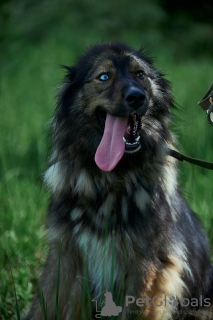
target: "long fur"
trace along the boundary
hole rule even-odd
[[[160,72],[154,68],[151,60],[144,54],[119,43],[105,43],[94,46],[82,55],[74,67],[66,67],[67,74],[58,97],[58,101],[52,125],[52,151],[50,166],[45,175],[45,181],[52,194],[48,218],[49,254],[41,278],[41,287],[45,303],[43,308],[37,295],[26,319],[43,320],[45,312],[50,320],[55,319],[55,305],[60,319],[82,319],[86,315],[89,319],[90,313],[95,314],[93,299],[104,291],[111,292],[114,300],[122,308],[121,319],[133,319],[137,312],[142,312],[145,319],[151,320],[166,319],[185,319],[194,311],[201,310],[195,319],[201,319],[210,311],[205,307],[201,308],[206,298],[212,299],[213,268],[210,262],[207,240],[200,223],[181,195],[176,178],[176,162],[167,155],[167,147],[174,144],[173,135],[169,128],[170,110],[174,107],[170,85]],[[126,90],[131,82],[144,92],[147,111],[141,117],[140,140],[141,149],[137,152],[125,154],[112,171],[104,172],[95,164],[94,157],[103,135],[103,130],[99,121],[99,116],[107,113],[120,117],[129,116],[130,110],[124,98]],[[199,305],[194,308],[168,305],[159,307],[153,306],[139,307],[134,304],[129,307],[125,306],[125,296],[141,298],[160,296],[174,297],[180,302],[182,298],[199,299]],[[110,82],[102,83],[99,74],[105,72],[110,74]],[[137,70],[142,70],[145,76],[139,80]]]

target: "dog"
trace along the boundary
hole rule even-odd
[[[51,192],[48,221],[49,254],[42,273],[40,284],[40,289],[25,319],[31,320],[54,319],[70,320],[75,319],[93,319],[101,315],[92,300],[103,292],[110,292],[116,305],[122,310],[117,319],[145,319],[149,320],[170,319],[203,319],[211,313],[213,282],[213,268],[210,260],[208,244],[205,234],[197,218],[187,204],[180,192],[176,175],[177,168],[176,161],[168,155],[168,148],[175,146],[175,138],[169,127],[171,116],[171,110],[175,107],[169,82],[165,79],[164,75],[155,68],[152,61],[145,52],[137,51],[119,42],[109,42],[93,46],[80,57],[75,66],[69,67],[63,66],[66,70],[66,75],[60,91],[52,123],[52,151],[49,164],[44,180]]]

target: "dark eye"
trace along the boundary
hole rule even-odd
[[[101,81],[107,81],[109,79],[109,75],[106,73],[104,73],[102,74],[97,78]]]
[[[138,70],[140,71],[137,71],[136,76],[141,79],[144,79],[145,75],[143,71],[142,70]]]

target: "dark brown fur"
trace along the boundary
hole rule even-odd
[[[186,203],[179,191],[176,179],[176,162],[167,155],[167,147],[173,145],[173,138],[168,126],[173,101],[169,84],[153,66],[152,61],[143,54],[118,43],[107,43],[94,46],[83,55],[74,67],[66,67],[68,72],[60,92],[52,128],[53,148],[50,168],[46,171],[45,180],[52,193],[48,219],[49,253],[41,279],[41,286],[45,303],[43,310],[37,296],[26,319],[43,320],[45,312],[50,320],[55,319],[55,305],[58,305],[58,317],[63,320],[82,319],[85,313],[89,319],[90,306],[95,314],[93,299],[105,291],[111,291],[114,301],[123,308],[121,319],[132,319],[141,311],[147,320],[171,319],[186,319],[183,310],[189,315],[193,310],[189,307],[180,307],[181,297],[201,299],[195,310],[199,309],[205,298],[212,298],[212,266],[210,262],[206,237],[196,217]],[[95,164],[94,157],[103,135],[103,123],[107,113],[116,117],[128,117],[135,112],[141,120],[138,132],[140,136],[140,148],[133,153],[125,153],[111,172],[104,172]],[[176,309],[170,305],[158,307],[153,304],[139,307],[134,304],[125,307],[125,295],[137,298],[152,298],[158,296],[176,297],[178,304]],[[139,102],[132,99],[131,92],[141,94]],[[207,308],[203,307],[204,314],[207,315]],[[57,290],[57,282],[59,269],[59,284]],[[200,314],[196,319],[203,318]],[[56,294],[59,300],[56,304]],[[160,297],[155,299],[160,303]]]

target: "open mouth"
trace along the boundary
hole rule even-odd
[[[133,153],[139,151],[141,147],[139,131],[141,127],[141,118],[139,115],[135,114],[128,116],[128,118],[127,127],[124,135],[123,140],[125,143],[125,152],[128,153]]]
[[[139,133],[141,126],[141,117],[137,114],[133,114],[128,116],[127,125],[124,133],[123,140],[125,144],[125,153],[133,153],[139,151],[141,147],[140,141],[140,137]],[[106,117],[106,112],[102,111],[98,111],[98,115],[99,122],[104,130],[105,127]]]
[[[97,165],[101,170],[109,172],[114,169],[125,153],[134,153],[138,152],[141,148],[140,140],[141,118],[138,114],[132,114],[128,116],[124,117],[113,116],[113,115],[101,111],[97,114],[99,122],[104,131],[101,141],[96,151],[95,157],[95,161]]]

